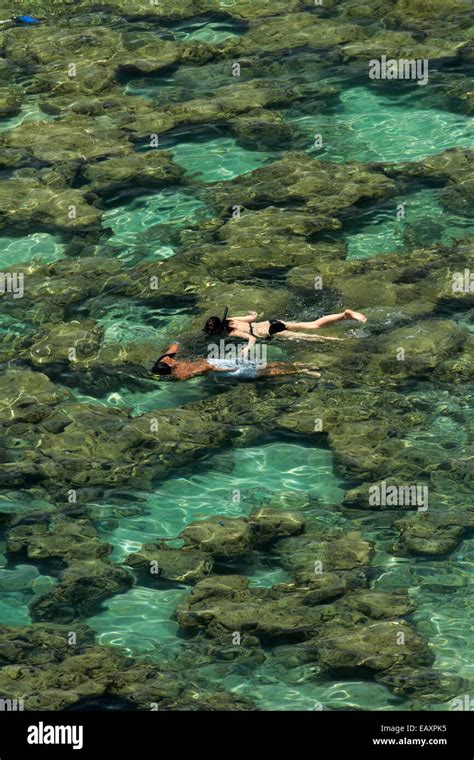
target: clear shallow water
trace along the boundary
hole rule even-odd
[[[127,553],[137,551],[143,543],[174,537],[190,522],[217,514],[233,517],[247,514],[263,499],[279,498],[285,493],[290,501],[295,494],[310,495],[319,501],[306,512],[330,528],[342,523],[342,518],[331,509],[343,498],[344,484],[332,471],[331,452],[290,443],[275,442],[261,446],[241,449],[215,456],[204,473],[169,479],[153,494],[136,495],[142,514],[119,520],[120,525],[112,530],[101,529],[102,537],[114,546],[113,559],[120,562]],[[470,651],[473,628],[470,614],[474,559],[474,540],[466,540],[454,555],[453,561],[411,560],[396,558],[379,549],[374,562],[379,571],[372,584],[374,588],[387,591],[410,591],[417,604],[416,621],[420,631],[429,637],[439,670],[463,677],[474,684],[474,672]],[[319,703],[332,709],[360,708],[387,711],[410,708],[410,702],[393,696],[384,686],[358,679],[327,683],[318,679],[317,669],[307,666],[285,669],[276,657],[268,656],[265,664],[246,672],[243,680],[241,668],[227,664],[207,665],[199,670],[201,675],[222,683],[227,690],[243,695],[251,692],[261,710],[319,710]],[[170,588],[158,581],[156,588],[138,586],[107,601],[103,611],[86,620],[96,632],[100,643],[124,646],[130,654],[172,659],[186,649],[186,643],[176,637],[177,626],[170,618],[179,600],[190,591],[184,587]],[[267,586],[287,580],[287,574],[277,567],[266,566],[257,561],[256,567],[244,567],[252,585]],[[396,535],[381,528],[365,534],[381,546]],[[114,507],[100,503],[96,507],[105,520]],[[449,704],[431,705],[429,709],[449,709]],[[237,488],[241,494],[240,504],[232,499]]]
[[[220,513],[231,517],[249,513],[264,498],[279,497],[283,493],[309,494],[319,499],[311,514],[330,527],[342,524],[342,516],[332,509],[341,502],[345,486],[334,473],[331,453],[284,440],[218,454],[186,476],[175,476],[156,486],[152,493],[123,493],[126,504],[132,503],[136,514],[115,518],[119,493],[94,506],[101,537],[113,546],[113,559],[118,562],[145,543],[176,536],[190,522]],[[343,89],[336,104],[318,101],[311,110],[307,103],[279,109],[300,134],[293,145],[281,144],[281,152],[293,147],[308,151],[311,157],[335,161],[414,161],[454,146],[474,146],[474,118],[424,106],[413,91],[395,86],[391,94],[342,80]],[[441,671],[465,676],[471,683],[474,677],[471,653],[474,640],[471,600],[474,557],[473,540],[468,538],[449,561],[395,559],[388,550],[395,531],[375,528],[363,519],[356,521],[377,543],[376,563],[380,570],[372,585],[382,589],[409,589],[417,604],[416,623],[427,635]],[[305,666],[288,671],[272,656],[266,663],[249,674],[225,664],[203,667],[203,675],[226,689],[255,698],[260,708],[277,710],[316,709],[318,701],[326,706],[386,710],[410,708],[410,700],[398,700],[383,686],[360,680],[321,682],[316,671]],[[145,260],[160,260],[174,255],[178,232],[213,215],[196,196],[177,188],[154,191],[135,188],[136,192],[109,199],[102,222],[104,251],[129,265]],[[437,189],[423,189],[362,211],[345,234],[351,258],[380,255],[435,241],[446,242],[474,230],[472,220],[450,214],[439,203]],[[130,654],[150,654],[159,659],[175,656],[184,647],[171,616],[177,603],[189,589],[162,585],[154,589],[139,585],[106,601],[101,611],[88,619],[100,643],[124,646]],[[196,130],[182,128],[161,141],[188,175],[206,183],[232,179],[278,158],[280,152],[252,149],[214,126]],[[192,318],[182,309],[157,310],[144,305],[105,302],[94,317],[104,329],[104,345],[150,340],[160,347]],[[76,388],[77,400],[131,408],[133,414],[177,406],[209,397],[223,390],[218,382],[197,380],[179,385],[150,383],[146,390],[118,386],[98,399]],[[229,74],[218,64],[203,67],[204,76],[193,80],[200,67],[180,67],[177,72],[129,81],[124,91],[152,98],[160,105],[207,94],[229,82]],[[17,590],[11,574],[18,568],[3,569],[0,561],[0,620],[17,626],[29,622],[28,602],[55,580],[26,570]],[[35,259],[47,264],[64,256],[64,247],[56,236],[35,232],[19,238],[2,235],[0,267]],[[217,42],[242,32],[238,24],[199,21],[175,25],[169,32],[175,39]],[[424,433],[407,438],[408,446],[439,449],[439,439],[456,452],[466,443],[465,434],[453,420],[442,419]],[[245,570],[252,584],[266,587],[285,580],[287,574],[262,557]],[[0,129],[13,129],[25,120],[52,119],[40,111],[36,97],[28,97],[19,116],[0,120]],[[1,493],[1,511],[50,510],[51,504],[31,500],[26,504],[19,495]],[[1,321],[0,330],[24,330],[8,316]],[[311,148],[315,133],[323,133],[323,150]],[[405,220],[395,219],[397,204],[406,204]],[[237,489],[242,493],[240,503],[231,498]],[[440,395],[431,394],[433,404],[444,401]],[[230,7],[233,0],[225,0],[220,5]]]
[[[129,409],[134,417],[157,409],[167,409],[199,401],[216,393],[216,388],[208,384],[204,387],[198,378],[185,384],[183,388],[175,392],[170,383],[159,383],[153,380],[148,381],[148,389],[138,391],[125,387],[120,387],[99,397],[95,395],[90,395],[76,388],[71,389],[75,398],[86,403],[100,403],[106,406]]]
[[[109,246],[118,249],[117,258],[126,264],[134,264],[146,260],[162,260],[174,255],[174,247],[168,242],[173,233],[191,224],[208,218],[211,214],[206,205],[196,198],[174,188],[141,195],[131,200],[127,198],[125,203],[116,205],[105,211],[102,220],[104,230],[113,230],[107,241]]]
[[[104,611],[88,619],[87,623],[96,631],[98,643],[124,647],[130,655],[152,654],[157,657],[171,657],[181,645],[177,641],[178,626],[170,618],[184,591],[176,589],[165,589],[157,591],[137,585],[125,593],[113,597],[104,604]]]
[[[419,584],[412,592],[417,604],[415,619],[420,630],[426,634],[436,655],[436,667],[443,671],[465,678],[471,690],[474,686],[474,665],[472,657],[472,643],[474,631],[473,617],[474,563],[474,539],[464,540],[449,562],[417,562],[413,572],[414,578]]]
[[[275,711],[321,711],[323,704],[325,709],[375,709],[385,711],[405,709],[401,701],[396,698],[383,686],[370,681],[356,680],[333,681],[329,684],[320,679],[314,669],[307,666],[294,668],[288,671],[270,658],[254,672],[247,672],[244,680],[241,673],[227,674],[225,666],[202,669],[207,676],[222,683],[227,690],[244,696],[250,693],[260,709]]]
[[[104,534],[104,538],[115,547],[114,557],[119,559],[129,552],[138,550],[143,543],[152,542],[158,538],[175,538],[186,525],[195,520],[221,514],[232,517],[248,514],[258,503],[259,498],[276,497],[288,492],[305,494],[310,493],[319,499],[322,507],[339,504],[343,496],[342,483],[332,472],[332,456],[329,451],[307,447],[296,444],[275,442],[256,447],[236,449],[211,460],[205,471],[186,477],[169,478],[152,494],[141,494],[139,503],[143,514],[122,521],[119,527]],[[107,506],[98,504],[99,511],[107,516]],[[240,502],[235,502],[233,497],[236,490],[240,491]]]
[[[196,41],[208,43],[217,43],[229,39],[238,39],[245,29],[245,25],[231,20],[227,21],[223,20],[217,21],[213,21],[206,18],[192,22],[183,22],[172,27],[172,32],[175,39],[181,41]]]
[[[0,118],[0,132],[9,130],[20,125],[25,122],[32,121],[53,121],[56,117],[42,111],[39,105],[39,97],[34,95],[25,96],[19,113],[13,116]]]
[[[422,106],[413,90],[407,91],[396,82],[391,97],[364,86],[351,87],[340,93],[338,106],[334,113],[321,115],[301,115],[296,111],[290,112],[288,120],[308,136],[308,151],[316,157],[339,162],[354,161],[369,162],[373,161],[388,162],[415,161],[453,147],[471,147],[474,143],[474,117]],[[323,136],[323,146],[320,150],[313,147],[314,137],[317,133]]]
[[[41,574],[33,564],[24,565],[20,564],[7,567],[4,558],[0,557],[0,620],[2,624],[22,626],[31,622],[28,606],[34,596],[38,596],[49,592],[56,582],[53,577]]]
[[[57,235],[46,233],[35,232],[21,237],[4,235],[0,235],[0,267],[10,267],[14,265],[28,263],[49,264],[64,258],[65,252],[65,246]]]
[[[119,303],[115,306],[105,305],[103,315],[99,315],[97,319],[98,324],[103,328],[103,344],[115,343],[134,343],[137,339],[145,341],[149,340],[154,342],[158,348],[161,342],[165,343],[168,335],[176,334],[186,326],[190,319],[184,309],[154,309],[148,306],[136,304],[134,308],[124,308],[124,303]]]
[[[269,162],[274,154],[265,151],[251,150],[242,147],[234,137],[221,136],[214,139],[199,140],[195,142],[188,141],[178,142],[170,147],[174,160],[181,166],[186,169],[186,173],[204,182],[213,182],[229,180],[240,175],[252,171]]]
[[[380,254],[398,251],[402,254],[406,249],[427,246],[437,242],[448,243],[474,233],[474,220],[468,217],[456,215],[446,210],[440,203],[438,197],[438,189],[424,189],[407,195],[394,197],[390,202],[374,210],[359,210],[354,218],[354,226],[361,226],[361,231],[346,232],[344,236],[348,244],[348,259],[366,258]],[[398,218],[399,213],[405,215]]]
[[[307,511],[328,526],[337,524],[332,509],[343,497],[342,481],[332,473],[332,456],[329,451],[288,443],[275,442],[256,447],[238,449],[214,456],[201,472],[185,477],[168,478],[153,494],[138,494],[135,506],[140,506],[140,515],[118,519],[119,525],[111,530],[99,526],[107,523],[108,515],[116,510],[116,502],[108,506],[102,502],[96,505],[99,518],[97,522],[103,539],[114,546],[112,558],[119,563],[129,553],[138,551],[143,543],[150,543],[162,538],[173,539],[191,522],[218,514],[233,517],[247,515],[264,499],[287,497],[289,506],[296,495],[311,495],[318,503]],[[156,589],[137,586],[104,604],[104,611],[86,620],[97,633],[99,642],[125,646],[131,654],[139,655],[146,653],[158,658],[171,658],[185,646],[176,636],[177,626],[170,619],[177,603],[190,590],[185,587],[171,589],[158,580]],[[240,566],[253,586],[267,587],[288,580],[289,575],[263,555],[250,564],[244,563]],[[264,685],[269,677],[264,672],[251,677],[252,690],[262,685],[261,701],[276,703],[279,696],[267,694]],[[229,689],[239,692],[241,685],[241,675],[227,675]],[[235,572],[239,572],[239,563],[235,562]],[[241,501],[235,501],[237,492]]]

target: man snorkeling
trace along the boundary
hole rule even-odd
[[[188,361],[176,359],[179,349],[179,343],[172,343],[155,363],[151,371],[153,375],[174,380],[186,380],[199,376],[205,376],[209,374],[216,373],[223,377],[232,377],[240,379],[255,379],[267,377],[290,375],[304,375],[319,378],[321,374],[313,367],[299,363],[275,362],[270,362],[263,365],[245,358],[229,359],[207,359],[201,358]]]
[[[243,350],[242,355],[246,356],[252,346],[256,343],[257,339],[268,340],[277,337],[290,340],[301,339],[310,341],[343,340],[337,337],[309,335],[298,330],[309,330],[320,329],[344,320],[354,320],[362,323],[366,322],[366,317],[361,313],[348,309],[340,313],[327,315],[309,322],[287,322],[277,319],[271,319],[260,322],[255,321],[257,317],[257,311],[245,316],[227,317],[228,311],[226,306],[222,319],[216,316],[209,317],[204,326],[204,331],[208,335],[220,334],[247,340],[247,345]]]

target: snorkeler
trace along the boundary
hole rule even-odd
[[[314,336],[296,331],[303,329],[319,329],[343,320],[355,320],[361,322],[366,322],[366,317],[361,313],[348,309],[340,313],[325,316],[310,322],[286,322],[276,319],[272,319],[261,322],[256,322],[257,312],[253,312],[249,315],[227,318],[228,310],[226,306],[222,319],[215,316],[210,317],[205,324],[204,331],[209,335],[222,334],[247,340],[247,345],[241,355],[246,355],[258,339],[267,340],[277,336],[286,339],[302,339],[311,341],[342,340],[341,338],[326,336]]]
[[[176,356],[179,350],[179,344],[173,342],[155,363],[151,371],[155,375],[175,380],[187,380],[194,377],[207,375],[213,373],[219,373],[223,377],[232,377],[242,379],[251,379],[287,375],[305,375],[320,378],[320,373],[313,367],[297,363],[271,362],[262,365],[256,362],[245,359],[215,359],[207,360],[203,358],[189,361],[177,360]]]

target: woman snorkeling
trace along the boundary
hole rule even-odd
[[[226,335],[246,340],[247,345],[241,354],[247,355],[251,347],[256,343],[258,339],[267,340],[276,336],[288,340],[301,339],[312,341],[337,340],[342,340],[341,338],[326,336],[316,336],[301,332],[297,330],[310,330],[319,329],[344,320],[355,320],[361,322],[366,322],[366,317],[361,313],[348,309],[340,313],[327,315],[310,322],[286,322],[276,319],[271,319],[260,322],[255,321],[257,317],[257,311],[245,316],[227,317],[228,311],[227,306],[222,319],[216,316],[211,317],[205,322],[204,330],[207,335]]]

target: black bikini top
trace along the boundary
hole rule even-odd
[[[225,307],[222,319],[223,331],[230,334],[229,321],[228,319],[227,321],[228,307]],[[254,336],[252,323],[249,323],[249,331],[250,335]]]

